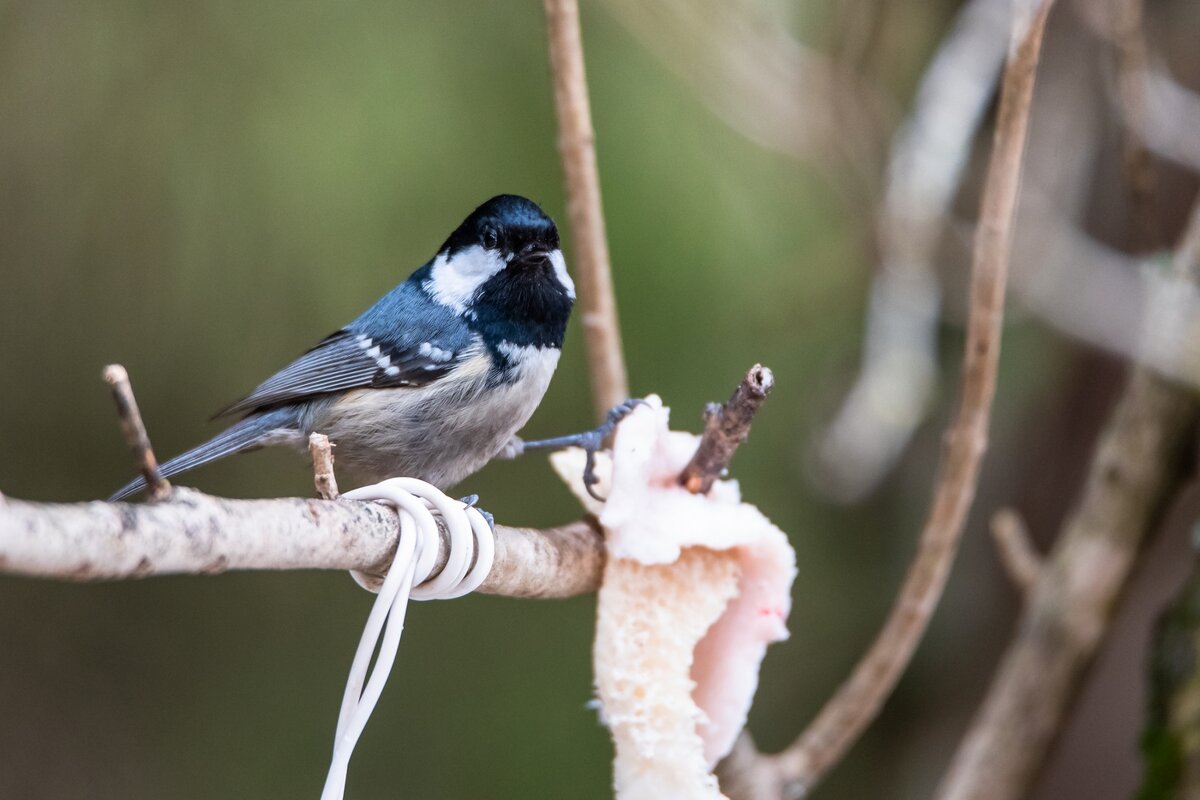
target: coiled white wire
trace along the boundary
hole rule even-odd
[[[450,498],[428,483],[413,478],[394,478],[343,494],[346,499],[383,501],[398,511],[400,529],[396,554],[388,574],[380,586],[352,664],[337,725],[333,755],[321,800],[343,800],[350,756],[378,700],[393,665],[402,632],[408,600],[450,599],[464,595],[478,587],[490,572],[496,547],[491,527],[479,510]],[[425,583],[437,559],[440,543],[439,527],[430,509],[437,510],[449,533],[449,553],[446,565],[437,577]],[[371,656],[378,644],[379,653],[367,679]],[[369,585],[356,575],[361,585]]]

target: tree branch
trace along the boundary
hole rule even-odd
[[[1198,418],[1195,394],[1142,368],[1133,374],[1095,450],[1081,502],[1068,520],[1023,613],[1017,635],[1003,659],[987,695],[940,788],[939,800],[1008,800],[1023,796],[1060,726],[1082,674],[1108,629],[1110,612],[1138,555],[1140,544],[1183,479],[1177,461]],[[1177,276],[1192,282],[1200,276],[1200,205],[1198,201],[1174,263]]]
[[[728,466],[736,450],[748,436],[752,420],[774,386],[773,371],[757,363],[749,371],[725,405],[712,404],[705,410],[706,427],[697,450],[679,477],[679,483],[693,493],[706,494],[714,482]]]
[[[46,504],[0,498],[0,573],[78,581],[115,580],[169,574],[210,574],[233,570],[335,569],[377,574],[387,571],[397,546],[398,522],[395,512],[384,505],[333,500],[337,494],[330,441],[316,432],[309,439],[314,465],[314,481],[323,500],[298,499],[229,500],[182,488],[174,489],[166,501],[138,505],[111,503]],[[567,597],[597,590],[606,553],[597,521],[590,518],[548,530],[495,526],[496,554],[493,569],[478,591],[518,597]],[[732,425],[710,425],[701,440],[700,451],[718,454],[703,459],[698,478],[713,477],[722,470],[748,431],[750,421],[773,384],[770,371],[756,364],[724,411]],[[120,409],[134,408],[129,418],[136,418],[136,404],[123,369],[109,368],[122,387]],[[444,531],[434,577],[446,562],[449,538]]]
[[[986,447],[988,423],[995,389],[1003,306],[1017,192],[1037,63],[1045,24],[1053,0],[1038,2],[1030,17],[1018,16],[1013,25],[1013,44],[1003,77],[995,139],[984,192],[972,266],[971,295],[959,412],[946,434],[932,503],[916,554],[890,615],[869,651],[803,734],[780,755],[761,759],[762,769],[778,770],[785,796],[803,796],[841,759],[878,712],[910,660],[943,591],[977,485],[979,467]]]
[[[551,70],[553,75],[556,112],[559,135],[558,145],[563,166],[574,263],[580,282],[580,301],[595,413],[602,421],[609,410],[630,397],[621,342],[601,200],[593,131],[586,81],[577,0],[545,0]]]
[[[234,570],[332,569],[384,573],[390,564],[397,545],[398,521],[395,512],[382,504],[293,498],[258,500],[233,500],[214,497],[189,489],[176,487],[168,501],[140,505],[116,503],[41,504],[7,498],[0,508],[0,572],[75,581],[113,580],[170,574],[211,574]],[[478,591],[517,597],[561,598],[591,592],[598,587],[604,559],[604,546],[597,525],[585,520],[546,530],[496,526],[496,556],[492,572]],[[445,564],[447,538],[444,534],[437,572]]]

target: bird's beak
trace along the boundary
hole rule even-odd
[[[549,264],[550,260],[550,252],[539,246],[529,245],[522,249],[518,256],[517,260],[523,265],[529,267],[535,267]]]

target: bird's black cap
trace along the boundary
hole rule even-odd
[[[553,220],[534,202],[521,196],[505,194],[493,197],[474,210],[447,239],[440,251],[452,255],[459,250],[476,245],[489,249],[503,248],[510,252],[516,253],[529,244],[535,244],[549,250],[559,246],[559,236]]]

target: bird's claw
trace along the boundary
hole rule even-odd
[[[494,534],[495,531],[495,524],[494,515],[487,511],[475,505],[479,500],[478,494],[472,494],[463,497],[458,500],[468,507],[472,507],[481,514],[491,529]]]
[[[582,478],[585,490],[591,497],[600,502],[605,502],[606,498],[602,497],[595,491],[593,487],[600,482],[594,471],[596,450],[585,448],[585,465]]]
[[[605,420],[598,428],[582,435],[588,437],[595,437],[597,450],[607,437],[612,434],[618,424],[636,408],[640,405],[648,405],[646,400],[639,398],[630,398],[612,408],[608,413]]]
[[[604,442],[613,432],[618,424],[639,405],[647,405],[646,400],[639,398],[630,398],[619,404],[609,411],[604,422],[598,428],[580,435],[581,442],[579,446],[585,450],[586,457],[583,478],[584,487],[588,494],[598,501],[605,502],[605,498],[596,493],[593,487],[600,482],[595,473],[595,455],[602,447]]]
[[[586,491],[591,497],[603,503],[605,499],[596,493],[593,488],[599,482],[599,478],[595,475],[595,455],[603,446],[604,441],[611,435],[619,423],[639,405],[647,404],[645,400],[637,398],[631,398],[616,406],[608,412],[604,422],[594,430],[572,435],[530,442],[520,442],[521,452],[544,449],[555,450],[570,447],[579,447],[585,451],[586,457],[583,480]]]

